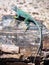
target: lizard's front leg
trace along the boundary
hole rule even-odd
[[[29,26],[30,22],[27,20],[30,18],[27,18],[24,20],[26,25],[25,31],[29,29],[30,25]]]

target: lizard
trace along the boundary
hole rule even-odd
[[[40,27],[41,25],[41,23],[40,23],[34,19],[31,15],[18,8],[16,7],[18,6],[13,6],[12,9],[16,12],[16,16],[13,17],[16,19],[20,19],[21,20],[22,19],[25,23],[27,25],[27,29],[25,30],[28,30],[30,26],[29,27],[30,22],[31,22],[37,26],[39,30],[40,36],[40,45],[38,49],[37,54],[38,54],[41,49],[42,41],[42,28]],[[34,62],[36,58],[37,57],[35,57]],[[37,55],[36,54],[36,56],[37,56]]]
[[[31,18],[31,15],[18,8],[16,7],[18,6],[13,6],[12,8],[16,13],[17,14],[13,17],[16,19],[19,19],[25,22],[25,23],[27,27],[26,31],[27,30],[28,30],[30,26],[29,27],[30,22],[31,22],[36,25],[37,25],[39,29],[39,22],[35,21],[35,18],[34,20],[32,16]]]

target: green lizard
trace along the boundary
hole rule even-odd
[[[27,26],[27,29],[29,29],[29,25],[30,23],[31,22],[36,25],[37,25],[39,29],[39,25],[38,22],[34,20],[31,16],[32,15],[30,15],[22,10],[18,8],[16,7],[18,6],[13,6],[12,9],[16,12],[16,16],[15,17],[14,15],[15,19],[19,19],[23,21],[24,21]]]

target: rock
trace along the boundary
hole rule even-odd
[[[0,56],[0,58],[5,58],[9,60],[11,58],[15,58],[20,59],[21,55],[22,54],[4,54]],[[16,60],[15,59],[15,61],[16,61]]]
[[[1,44],[0,48],[1,46],[1,51],[9,53],[19,53],[19,47],[14,45],[6,44]]]
[[[47,27],[48,31],[49,29],[49,21],[46,21],[42,23]]]

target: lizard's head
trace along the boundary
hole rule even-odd
[[[17,6],[13,5],[12,5],[11,9],[15,11],[17,13]],[[17,14],[13,17],[16,19],[17,17],[18,19]]]
[[[17,6],[13,5],[12,5],[11,9],[15,11],[16,13],[17,11]]]

